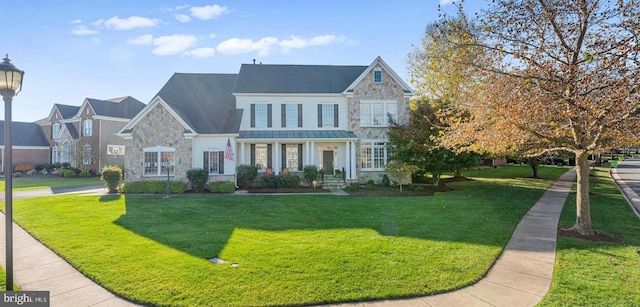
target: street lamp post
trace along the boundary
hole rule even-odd
[[[7,54],[0,66],[0,95],[3,97],[5,109],[4,134],[4,157],[3,161],[4,165],[5,185],[5,208],[6,262],[6,291],[13,291],[13,258],[12,225],[13,220],[12,215],[12,174],[13,170],[12,155],[12,102],[13,98],[22,88],[22,83],[24,72],[20,70],[11,63]]]

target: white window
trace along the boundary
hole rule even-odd
[[[84,165],[91,165],[92,163],[92,146],[89,144],[87,144],[83,146],[82,159]]]
[[[92,136],[93,132],[93,121],[88,119],[88,120],[83,121],[82,135],[85,136]]]
[[[58,159],[58,147],[56,146],[52,148],[52,150],[51,163],[55,164],[55,163],[59,162]]]
[[[224,174],[224,151],[209,151],[204,153],[204,158],[203,156],[204,164],[204,169],[208,171],[209,175]]]
[[[283,109],[282,110],[284,113],[282,117],[283,119],[283,127],[299,127],[299,118],[300,120],[299,108],[301,108],[301,105],[295,104],[285,104],[287,105],[283,105]]]
[[[61,124],[59,123],[55,123],[52,127],[52,132],[51,137],[52,139],[56,139],[57,138],[61,128]]]
[[[364,127],[384,127],[388,126],[389,116],[395,121],[397,121],[397,102],[393,100],[378,100],[374,101],[366,100],[360,101],[360,124]]]
[[[256,128],[267,128],[269,123],[268,116],[268,105],[266,104],[256,104],[255,107],[254,117],[255,125]]]
[[[143,176],[161,176],[174,175],[175,171],[174,148],[144,148],[144,159]]]
[[[286,152],[286,156],[285,160],[286,164],[285,168],[291,171],[298,171],[299,169],[299,155],[298,148],[299,148],[298,144],[286,144],[286,148],[285,146]]]
[[[322,127],[334,127],[335,123],[334,121],[335,113],[334,114],[335,105],[333,104],[324,104],[323,103],[321,113],[322,111]]]
[[[267,144],[255,144],[255,165],[262,169],[267,168],[269,164],[268,161],[268,148]]]
[[[386,142],[365,141],[361,143],[361,169],[366,170],[383,170],[388,160],[389,154],[387,150]]]
[[[376,70],[375,72],[374,70],[374,83],[381,83],[382,81],[382,72],[380,70]]]

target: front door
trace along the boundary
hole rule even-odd
[[[334,175],[334,154],[333,150],[323,150],[323,156],[322,154],[323,162],[323,167],[325,175]]]

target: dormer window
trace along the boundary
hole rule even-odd
[[[375,71],[374,72],[374,83],[381,83],[382,81],[382,74],[381,70],[377,70]]]

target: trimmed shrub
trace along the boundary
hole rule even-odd
[[[22,173],[18,172],[16,173],[15,174],[14,172],[13,177],[21,177],[22,175]]]
[[[15,166],[15,172],[25,172],[30,171],[34,169],[34,165],[30,163],[26,163],[20,163]]]
[[[276,176],[276,184],[278,188],[296,188],[300,187],[300,178],[296,175],[280,175]]]
[[[129,194],[165,194],[167,191],[167,181],[155,180],[143,180],[145,181],[129,182],[122,185],[121,192]],[[187,183],[182,181],[177,180],[169,181],[170,187],[170,194],[180,194],[184,193],[187,189]]]
[[[350,191],[355,191],[359,189],[360,188],[360,184],[357,182],[352,182],[354,183],[350,183],[349,188]]]
[[[47,173],[51,172],[56,167],[54,164],[48,163],[42,163],[44,164],[39,164],[35,166],[35,168],[37,171],[42,173],[43,170],[46,170]]]
[[[277,176],[271,175],[260,176],[260,187],[263,188],[274,188],[278,187],[278,185]]]
[[[209,186],[209,190],[213,193],[233,193],[235,190],[235,185],[233,182],[229,181],[222,181],[218,182],[212,182]]]
[[[384,174],[381,181],[381,185],[384,186],[390,186],[390,180],[388,176],[386,175],[388,174]]]
[[[62,162],[64,163],[60,163],[60,167],[58,168],[62,168],[66,169],[71,167],[71,164],[67,162]]]
[[[77,176],[76,172],[74,170],[70,169],[64,169],[59,172],[60,176],[66,178],[72,178]]]
[[[108,166],[103,168],[101,172],[101,179],[105,184],[110,192],[116,192],[120,183],[123,178],[123,174],[121,169],[117,166]]]
[[[237,168],[237,179],[239,187],[243,189],[247,189],[247,188],[251,187],[253,181],[257,175],[258,169],[258,167],[253,165],[239,165]]]
[[[87,170],[82,170],[79,174],[80,177],[89,177],[91,176],[91,172]]]
[[[318,175],[319,175],[317,166],[315,165],[305,165],[303,169],[303,176],[310,186],[311,185],[313,181],[318,179]]]
[[[187,171],[186,175],[188,179],[191,186],[191,190],[194,192],[201,192],[205,189],[209,176],[207,171],[203,169],[199,168],[194,168],[196,169],[191,169]]]

